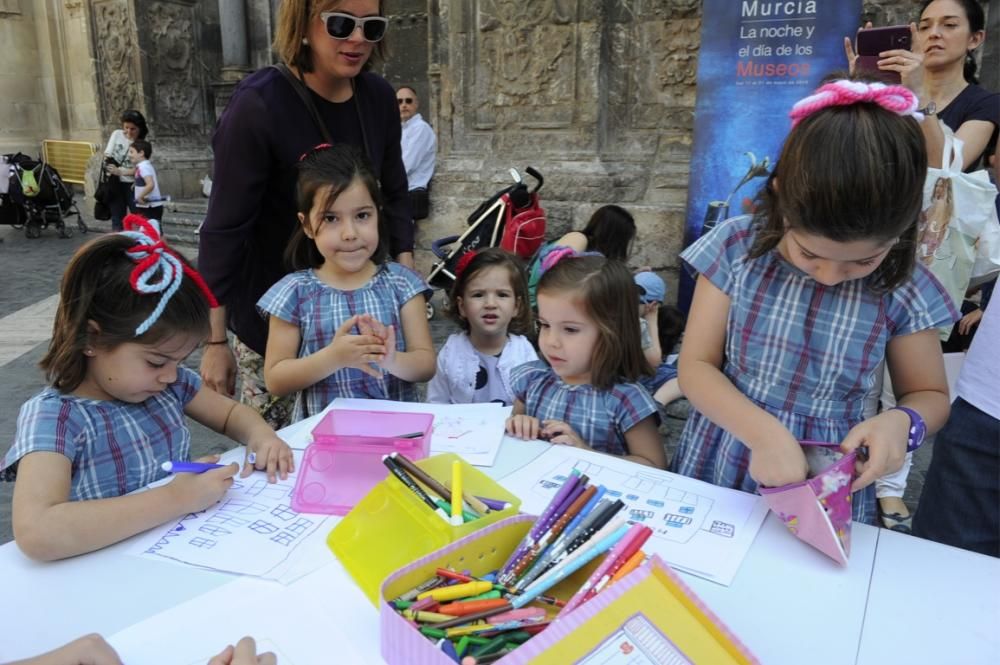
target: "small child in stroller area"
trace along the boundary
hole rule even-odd
[[[655,372],[653,376],[641,376],[638,381],[645,387],[658,403],[664,406],[683,397],[677,377],[677,355],[674,350],[683,333],[685,318],[682,312],[676,307],[665,303],[666,286],[662,278],[650,271],[641,271],[634,274],[634,280],[640,292],[639,302],[640,330],[643,353]]]
[[[427,400],[432,403],[465,403],[498,402],[512,406],[514,397],[510,381],[511,370],[524,363],[538,360],[531,342],[523,335],[531,330],[532,314],[528,302],[526,279],[523,265],[516,256],[500,248],[488,248],[482,250],[466,252],[456,266],[456,277],[449,296],[448,314],[463,330],[450,336],[438,354],[436,374],[428,385]]]
[[[161,227],[165,200],[160,191],[158,179],[150,158],[152,154],[152,146],[150,142],[142,139],[138,139],[133,142],[128,151],[128,157],[135,167],[134,194],[135,206],[138,212],[148,219],[158,233],[162,233]]]

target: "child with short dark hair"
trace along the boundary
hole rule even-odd
[[[107,235],[87,243],[77,251],[64,274],[51,342],[41,364],[51,385],[21,406],[14,443],[0,465],[3,480],[16,480],[13,498],[13,528],[17,545],[32,559],[55,560],[99,549],[183,515],[205,509],[223,497],[238,469],[235,464],[198,474],[177,474],[170,483],[142,492],[130,494],[167,475],[161,466],[164,462],[188,459],[191,439],[185,415],[244,444],[272,481],[294,469],[291,450],[253,410],[202,386],[199,376],[180,363],[204,341],[209,331],[209,307],[217,305],[203,280],[184,258],[166,246],[147,220],[132,214],[124,219],[126,232]],[[248,461],[242,475],[247,477],[254,468]]]
[[[864,446],[867,451],[854,484],[854,520],[873,523],[876,515],[873,480],[901,466],[906,450],[943,425],[949,413],[948,389],[936,328],[958,318],[945,291],[923,265],[916,265],[914,250],[927,163],[916,96],[902,87],[840,79],[827,84],[792,108],[792,127],[754,217],[737,217],[720,224],[685,250],[681,257],[699,273],[680,356],[679,373],[682,389],[694,407],[672,465],[674,471],[719,485],[753,492],[760,485],[777,486],[806,480],[808,469],[800,440],[839,443],[845,453]],[[885,359],[901,406],[865,419],[865,401]]]
[[[545,360],[528,363],[515,369],[510,376],[517,399],[506,431],[522,439],[543,437],[551,441],[620,456],[647,465],[664,469],[666,463],[665,451],[657,429],[659,412],[650,394],[636,381],[653,372],[640,347],[639,319],[636,315],[637,290],[629,270],[623,263],[597,255],[580,255],[569,247],[550,252],[542,264],[543,273],[538,288],[539,347]]]
[[[500,248],[489,248],[465,253],[455,267],[456,278],[450,293],[447,313],[464,330],[450,336],[437,355],[437,372],[428,385],[427,402],[439,403],[499,402],[506,405],[514,404],[510,376],[512,368],[538,359],[535,349],[525,335],[531,330],[533,317],[529,306],[524,268],[518,257]]]
[[[665,304],[666,286],[662,278],[650,271],[640,271],[633,276],[640,291],[639,304],[642,345],[645,357],[654,369],[654,375],[641,377],[639,381],[660,405],[666,405],[682,397],[677,378],[677,357],[674,350],[684,330],[684,315],[677,307]]]
[[[151,221],[157,232],[162,234],[162,222],[164,206],[164,198],[160,190],[157,175],[150,159],[152,155],[152,145],[148,140],[138,139],[131,144],[127,155],[135,167],[134,184],[133,188],[136,211]]]

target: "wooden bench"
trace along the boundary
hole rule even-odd
[[[84,185],[87,165],[90,158],[97,150],[97,146],[91,143],[83,141],[51,140],[42,140],[42,159],[53,166],[58,172],[64,182]]]

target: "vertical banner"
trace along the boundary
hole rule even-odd
[[[703,0],[701,44],[699,53],[694,138],[691,160],[684,243],[685,247],[722,219],[752,211],[752,201],[765,181],[790,126],[787,114],[794,102],[810,93],[828,73],[847,69],[842,38],[854,35],[859,25],[862,3],[852,0]],[[677,305],[686,312],[689,308],[695,280],[682,266]]]

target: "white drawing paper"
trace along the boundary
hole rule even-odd
[[[160,665],[164,663],[203,664],[230,644],[235,645],[243,636],[251,635],[257,643],[259,652],[270,650],[276,652],[279,664],[304,665],[325,662],[361,663],[372,662],[372,656],[378,653],[377,632],[373,643],[361,648],[346,630],[350,624],[316,599],[317,594],[299,585],[283,586],[253,578],[239,578],[231,582],[139,622],[107,639],[127,665]]]
[[[295,512],[290,506],[291,493],[295,484],[295,474],[271,484],[263,472],[256,471],[246,478],[237,478],[221,501],[203,511],[186,515],[176,523],[164,525],[137,537],[129,550],[130,554],[166,560],[221,571],[262,577],[288,583],[328,562],[332,555],[321,545],[333,523],[329,517]],[[219,463],[243,462],[244,448],[238,448],[225,452]],[[301,451],[294,451],[297,467],[301,462]],[[303,543],[311,543],[303,549]]]
[[[504,435],[506,419],[510,416],[511,408],[494,403],[464,404],[434,404],[348,398],[337,398],[330,405],[329,409],[343,409],[403,412],[429,413],[434,416],[430,454],[456,453],[472,465],[489,467],[494,464]]]
[[[567,446],[554,445],[526,466],[500,480],[505,488],[521,498],[523,512],[539,515],[574,468],[587,475],[591,484],[606,486],[605,497],[623,500],[630,521],[649,525],[654,533],[642,548],[649,554],[658,554],[673,567],[726,586],[731,583],[769,509],[759,496],[719,487],[697,480],[648,467],[609,455]]]

